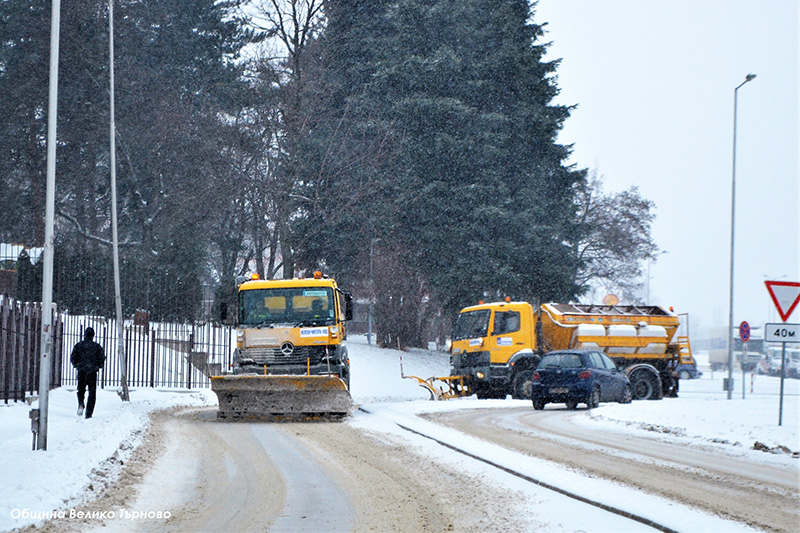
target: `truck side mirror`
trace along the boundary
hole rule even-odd
[[[345,304],[345,320],[348,321],[353,319],[353,298],[352,294],[348,292],[344,292]]]

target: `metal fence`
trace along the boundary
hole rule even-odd
[[[127,359],[127,382],[130,387],[196,388],[210,386],[210,376],[219,374],[231,363],[233,334],[232,327],[209,323],[180,324],[170,323],[150,323],[147,319],[135,320],[125,322],[123,329],[124,348]],[[121,387],[121,359],[118,348],[118,328],[116,320],[101,317],[64,315],[63,352],[70,355],[74,345],[82,339],[86,326],[95,329],[95,339],[105,350],[106,362],[98,377],[98,387]],[[65,385],[77,385],[77,374],[70,364],[64,364],[60,381]]]
[[[24,400],[38,390],[39,386],[42,310],[40,303],[22,303],[10,298],[0,296],[0,399],[5,403]],[[54,312],[52,318],[54,341],[51,362],[51,389],[60,386],[61,382],[64,329],[60,314]]]

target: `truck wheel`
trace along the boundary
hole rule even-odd
[[[660,397],[659,391],[660,387],[656,377],[648,372],[637,372],[630,378],[633,390],[633,398],[639,400],[659,399]]]
[[[523,370],[516,373],[512,381],[512,399],[531,399],[532,393],[532,370]]]
[[[589,396],[586,403],[588,409],[593,409],[599,406],[600,400],[600,391],[599,387],[594,387]]]
[[[545,406],[545,404],[544,400],[540,399],[532,399],[533,407],[536,410],[543,410]]]

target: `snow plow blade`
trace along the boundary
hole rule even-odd
[[[211,387],[219,399],[218,419],[237,420],[285,421],[340,420],[353,414],[353,404],[345,382],[337,376],[299,375],[254,375],[212,376]]]

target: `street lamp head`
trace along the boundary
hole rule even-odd
[[[751,73],[746,76],[746,82],[752,81],[752,80],[756,78],[756,74]]]

